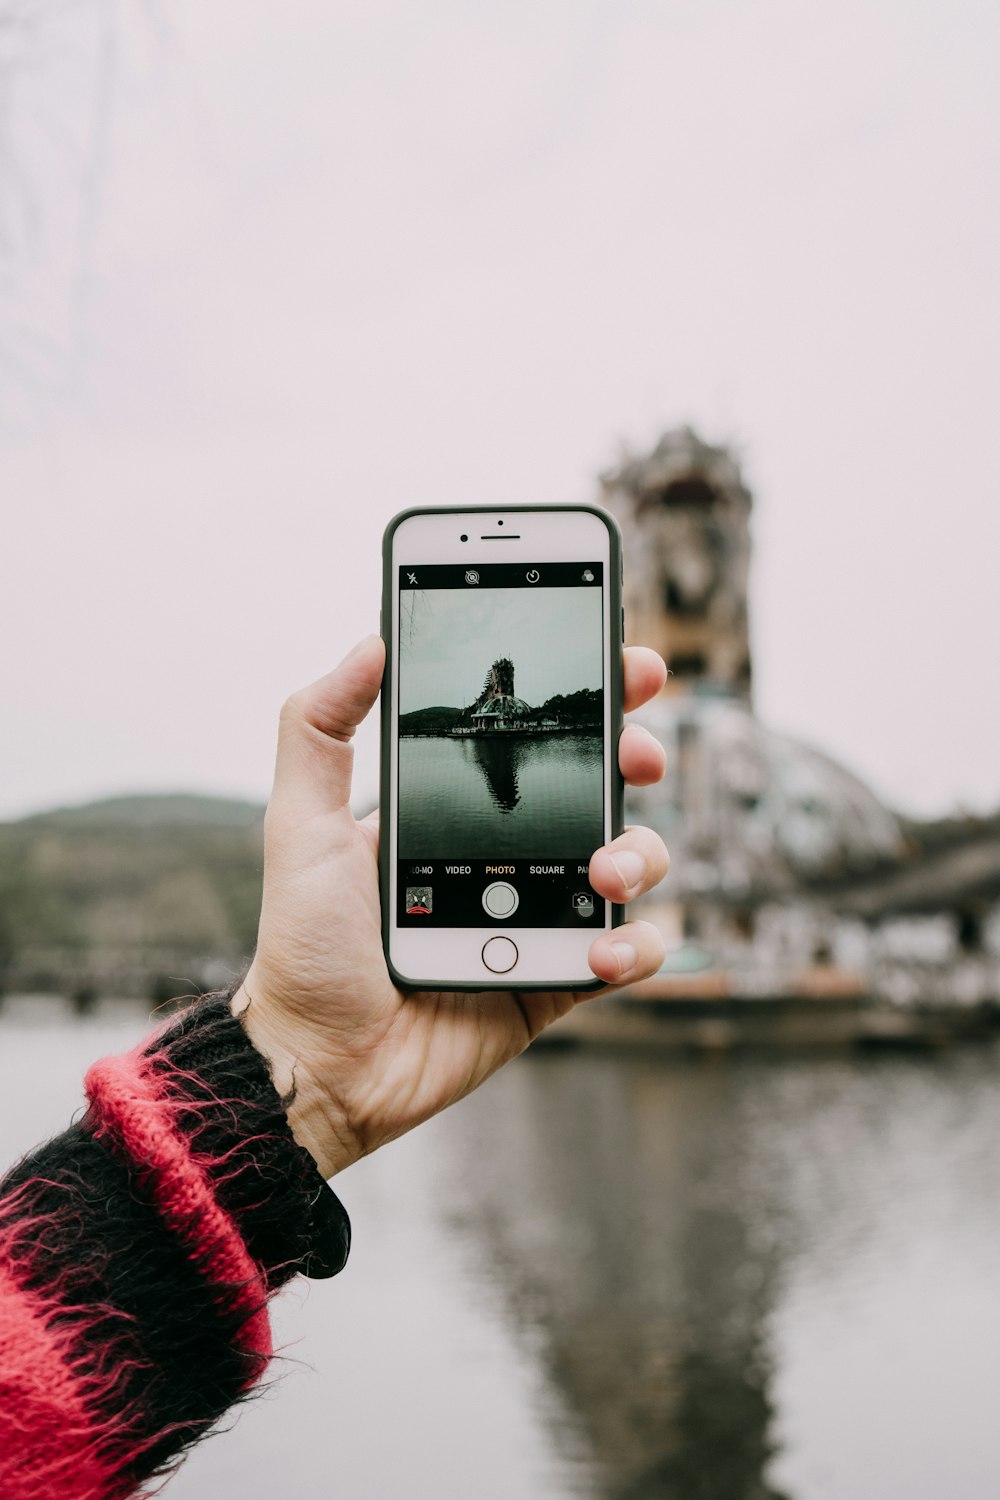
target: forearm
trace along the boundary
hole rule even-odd
[[[0,1491],[6,1500],[58,1496],[63,1500],[98,1500],[131,1494],[144,1478],[170,1464],[261,1378],[271,1353],[266,1303],[271,1293],[301,1269],[313,1276],[333,1275],[345,1260],[350,1236],[346,1216],[308,1157],[293,1140],[263,1059],[250,1044],[224,996],[194,1006],[150,1043],[121,1058],[104,1059],[87,1074],[89,1109],[82,1120],[20,1164],[4,1181],[0,1201]]]

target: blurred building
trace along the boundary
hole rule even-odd
[[[646,458],[629,458],[602,479],[602,504],[616,516],[623,533],[627,563],[625,578],[626,621],[632,637],[656,648],[665,657],[670,673],[666,690],[670,695],[708,689],[750,703],[752,676],[748,616],[751,495],[743,484],[737,460],[727,449],[704,444],[688,427],[667,433]]]
[[[864,999],[910,1005],[970,1004],[1000,999],[1000,833],[979,822],[932,849],[914,837],[862,781],[821,751],[769,730],[754,714],[749,592],[751,498],[735,454],[683,428],[666,433],[647,456],[630,455],[601,479],[601,501],[621,525],[625,547],[626,640],[653,644],[664,656],[670,673],[664,692],[640,717],[668,749],[668,774],[661,786],[632,794],[629,819],[654,823],[671,848],[673,864],[662,894],[647,901],[645,914],[662,928],[670,950],[666,970],[642,990],[647,997]]]

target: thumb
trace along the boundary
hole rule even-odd
[[[360,642],[332,672],[288,698],[281,712],[271,812],[280,817],[308,818],[341,810],[349,804],[353,761],[352,740],[356,729],[369,712],[379,692],[385,661],[385,648],[380,636],[372,635]]]

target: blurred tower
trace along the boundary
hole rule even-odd
[[[666,432],[646,457],[627,456],[618,468],[601,476],[602,503],[617,519],[624,535],[626,639],[650,645],[662,653],[671,672],[665,692],[677,694],[700,688],[750,704],[752,675],[748,623],[749,518],[752,501],[732,452],[704,443],[689,426]]]

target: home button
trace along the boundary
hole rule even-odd
[[[482,959],[487,968],[496,973],[505,973],[510,971],[516,964],[518,960],[518,950],[513,941],[506,937],[496,936],[487,941],[482,950]]]

